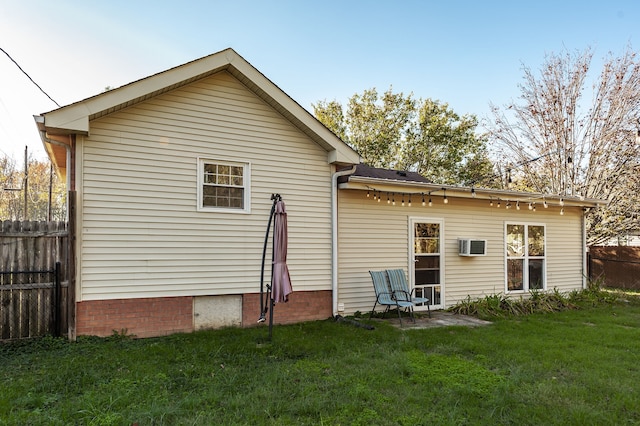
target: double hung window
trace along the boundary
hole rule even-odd
[[[242,163],[200,159],[199,164],[198,207],[202,210],[219,210],[249,212],[249,168],[247,163]]]
[[[542,290],[546,289],[546,253],[545,226],[537,224],[521,224],[507,223],[505,228],[506,256],[506,291],[521,291]]]

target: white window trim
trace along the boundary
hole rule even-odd
[[[251,162],[225,159],[219,159],[208,157],[197,157],[197,211],[202,212],[234,213],[239,214],[251,214]],[[244,207],[243,209],[216,207],[203,206],[204,165],[206,163],[213,163],[239,167],[243,167]]]
[[[547,240],[547,227],[545,223],[512,221],[504,221],[503,238],[504,266],[504,284],[505,294],[525,294],[530,292],[529,285],[529,279],[528,266],[529,259],[543,259],[543,288],[536,291],[547,291],[547,269],[548,259],[547,255],[548,251]],[[525,260],[525,265],[523,265],[523,290],[509,290],[508,285],[508,260],[509,258],[506,246],[507,240],[507,225],[521,225],[525,226],[525,244],[528,244],[528,226],[542,226],[544,229],[544,256],[528,256],[528,249],[526,249],[523,259]]]

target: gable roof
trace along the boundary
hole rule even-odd
[[[356,164],[360,162],[360,156],[313,116],[231,48],[224,50],[190,62],[80,101],[34,117],[39,130],[47,133],[42,135],[43,142],[50,157],[59,168],[65,168],[67,164],[59,164],[67,157],[54,151],[64,151],[64,147],[51,141],[52,137],[77,134],[86,135],[90,132],[90,120],[98,118],[223,71],[227,71],[292,123],[315,142],[327,151],[329,164]]]

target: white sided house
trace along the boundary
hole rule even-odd
[[[584,208],[597,207],[597,201],[519,193],[433,185],[417,174],[373,169],[360,164],[360,156],[233,50],[229,49],[35,117],[45,147],[58,172],[66,176],[70,193],[69,220],[73,234],[72,285],[71,335],[109,335],[120,330],[143,337],[217,327],[255,325],[259,315],[262,252],[273,194],[280,194],[287,206],[289,243],[287,261],[294,291],[287,302],[275,305],[274,322],[289,323],[371,310],[375,298],[368,270],[405,269],[411,286],[431,299],[432,308],[444,308],[466,298],[496,293],[525,294],[532,290],[573,290],[583,287],[585,269]]]

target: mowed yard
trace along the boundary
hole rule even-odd
[[[402,330],[376,320],[374,331],[356,326],[352,322],[320,321],[288,326],[275,326],[272,343],[265,342],[268,328],[228,329],[137,340],[121,333],[105,339],[84,337],[73,343],[51,338],[0,345],[0,424],[66,425],[71,424],[104,425],[438,425],[590,425],[640,424],[640,301],[634,295],[611,301],[585,300],[579,309],[494,318],[491,325],[476,328],[460,327]]]

